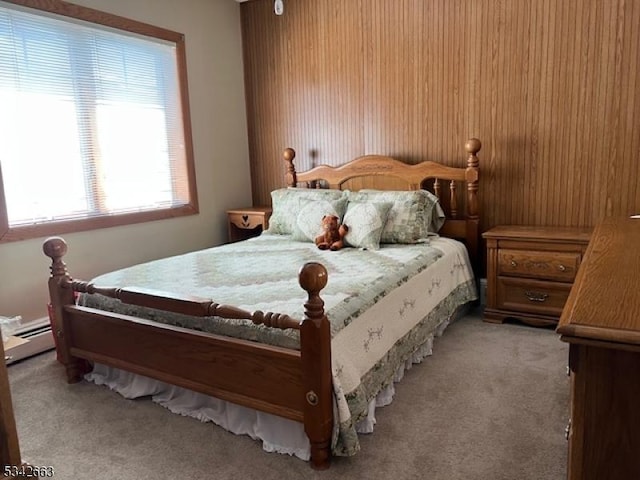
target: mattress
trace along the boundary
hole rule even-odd
[[[306,293],[297,284],[297,271],[307,261],[319,261],[329,272],[328,286],[321,292],[332,333],[332,366],[336,420],[332,450],[334,455],[354,455],[359,449],[358,433],[373,429],[375,406],[389,402],[393,393],[393,382],[399,378],[406,367],[428,355],[433,338],[442,332],[458,308],[478,298],[465,247],[456,240],[433,237],[430,242],[414,245],[386,245],[378,250],[345,249],[335,252],[318,250],[313,244],[297,242],[285,236],[264,234],[257,238],[135,266],[95,278],[94,283],[107,286],[133,286],[200,296],[248,310],[274,311],[302,319]],[[264,449],[308,458],[308,443],[301,424],[244,408],[128,373],[98,365],[86,379],[111,387],[129,398],[148,395],[174,412],[216,422],[231,431],[262,439]],[[298,332],[294,330],[277,330],[242,322],[213,318],[193,318],[121,304],[118,300],[88,294],[81,299],[82,304],[181,326],[298,349]]]

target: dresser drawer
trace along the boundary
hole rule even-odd
[[[571,284],[556,283],[538,280],[534,280],[511,277],[498,277],[497,282],[497,307],[501,309],[514,311],[557,316],[560,315],[568,297],[571,288]]]
[[[577,252],[530,251],[509,249],[500,249],[498,253],[498,274],[559,281],[572,282],[576,275],[581,259],[581,254]]]

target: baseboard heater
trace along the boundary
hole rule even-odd
[[[21,330],[14,334],[15,342],[9,341],[5,346],[5,356],[6,364],[8,365],[32,356],[51,350],[55,347],[52,331],[48,319],[43,322],[38,322],[34,325]]]

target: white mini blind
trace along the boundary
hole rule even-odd
[[[0,5],[0,157],[9,226],[35,225],[39,223],[169,208],[188,204],[185,143],[175,44],[158,39],[153,39],[67,18]]]

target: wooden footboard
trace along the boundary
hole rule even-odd
[[[66,368],[68,383],[78,382],[91,368],[91,362],[98,362],[206,394],[241,405],[302,422],[311,445],[311,464],[314,469],[329,468],[333,421],[330,336],[330,328],[319,293],[327,284],[327,271],[320,263],[306,263],[299,272],[299,283],[308,294],[304,319],[300,321],[277,313],[250,312],[197,297],[178,296],[150,290],[99,287],[87,282],[72,280],[62,259],[68,250],[63,238],[55,237],[46,240],[43,246],[44,253],[52,260],[49,288],[53,314],[53,327],[57,340],[57,356]],[[124,303],[195,316],[217,316],[230,319],[247,320],[274,328],[294,328],[300,331],[300,350],[294,350],[190,330],[119,314],[75,305],[75,292],[99,294],[118,299]]]

